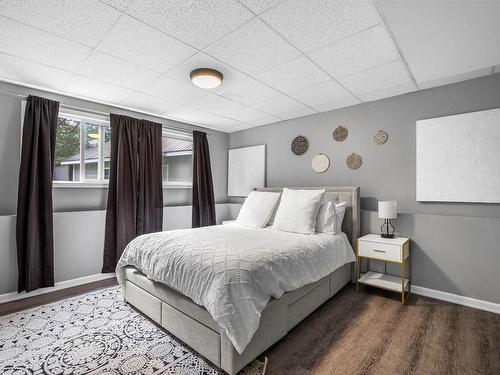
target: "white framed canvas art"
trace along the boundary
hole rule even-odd
[[[266,149],[265,145],[253,146],[228,150],[228,196],[235,196],[242,197],[247,196],[253,189],[258,188],[265,187],[265,163]]]
[[[488,110],[416,121],[416,201],[457,202],[500,203],[500,108]]]

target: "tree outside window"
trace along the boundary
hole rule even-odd
[[[109,127],[104,125],[97,125],[85,121],[72,118],[59,117],[56,138],[54,181],[59,182],[104,182],[109,179],[109,163],[111,136],[111,131]]]

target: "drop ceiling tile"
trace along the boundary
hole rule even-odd
[[[339,82],[355,95],[363,94],[377,91],[409,83],[411,82],[407,73],[403,65],[399,60],[379,67],[358,73],[340,78]]]
[[[266,10],[277,4],[283,0],[238,0],[253,12],[253,13],[257,14],[260,14]]]
[[[383,26],[379,25],[315,51],[308,54],[309,57],[329,73],[336,78],[366,70],[399,59],[397,50],[392,40]]]
[[[243,104],[249,105],[255,102],[259,101],[279,95],[279,92],[267,86],[252,78],[244,78],[240,80],[226,80],[216,92],[220,95]]]
[[[259,19],[255,19],[232,33],[219,40],[205,50],[208,54],[217,58],[231,66],[244,72],[251,75],[259,73],[299,56],[300,52],[280,36],[272,30]]]
[[[97,0],[75,1],[45,0],[19,1],[17,0],[4,0],[0,2],[0,14],[23,23],[91,47],[95,47],[99,41],[103,38],[106,33],[117,20],[121,13],[117,10]]]
[[[109,54],[159,72],[164,73],[195,53],[195,49],[169,36],[146,24],[131,17],[124,15],[120,19],[100,44],[97,49]]]
[[[111,6],[120,10],[121,11],[125,11],[129,5],[130,5],[133,0],[100,0],[107,4]]]
[[[276,6],[261,17],[264,21],[280,33],[299,49],[305,52],[317,49],[379,23],[379,17],[369,0],[340,0],[336,1],[314,0],[305,1],[301,0],[288,0]]]
[[[71,78],[74,74],[69,72],[36,63],[6,54],[0,53],[0,79],[6,79],[20,82],[26,84],[38,86],[42,88],[46,88],[56,90],[61,90],[64,86]]]
[[[219,120],[213,125],[208,125],[213,128],[222,131],[227,132],[231,131],[229,130],[235,127],[252,126],[238,121],[232,120],[229,121],[231,122],[223,121],[222,124]]]
[[[182,105],[177,106],[163,113],[163,115],[169,118],[181,120],[188,122],[195,122],[199,121],[203,119],[203,115],[208,113],[199,110]]]
[[[282,121],[282,119],[278,117],[269,115],[265,117],[258,120],[250,121],[245,121],[249,124],[254,126],[258,126],[265,125],[277,122]]]
[[[256,76],[256,78],[272,87],[285,93],[298,90],[310,86],[327,81],[331,78],[326,73],[319,68],[305,56],[300,56],[300,57],[282,64]]]
[[[252,107],[259,110],[275,116],[281,117],[280,114],[301,110],[308,107],[301,103],[284,95],[280,94],[280,95],[257,102],[252,104]]]
[[[204,111],[189,107],[181,105],[164,113],[163,115],[169,118],[174,119],[185,122],[205,126],[209,126],[215,128],[220,128],[229,127],[240,123],[236,120],[225,118],[221,116]]]
[[[317,113],[318,112],[308,107],[306,107],[301,109],[295,110],[289,112],[281,113],[279,117],[285,120],[287,120],[302,117],[313,114]]]
[[[41,31],[0,16],[0,52],[2,52],[20,57],[33,61],[69,71],[76,71],[92,52],[90,48],[81,45]]]
[[[201,124],[210,127],[223,130],[232,126],[233,126],[241,124],[242,123],[236,120],[227,118],[222,116],[212,114],[209,116],[204,116],[203,121]]]
[[[251,123],[253,124],[258,123],[266,118],[272,117],[265,113],[260,111],[249,107],[243,107],[243,108],[233,112],[226,112],[224,115],[227,117],[231,118],[247,123]]]
[[[135,92],[120,103],[121,105],[135,109],[156,114],[161,114],[176,107],[178,104],[162,99],[161,99],[148,95],[137,92]]]
[[[361,103],[359,100],[352,96],[351,97],[338,100],[329,101],[321,104],[313,105],[312,107],[320,112],[324,112],[333,110],[341,108],[347,107]]]
[[[492,73],[491,67],[487,67],[489,68],[481,69],[477,70],[468,72],[440,78],[429,81],[421,82],[419,83],[419,87],[422,89],[445,85],[467,80],[479,77],[488,75]],[[499,72],[498,67],[494,72]]]
[[[132,15],[168,34],[177,38],[197,48],[201,49],[228,33],[253,17],[252,13],[236,1],[220,0],[199,1],[171,0],[136,0],[128,7],[127,12]]]
[[[225,131],[231,133],[239,131],[248,129],[256,127],[254,126],[256,125],[244,124],[245,123],[237,125],[224,129]]]
[[[185,83],[192,85],[190,77],[190,72],[195,69],[200,68],[209,68],[217,70],[223,74],[223,82],[218,88],[207,91],[210,92],[215,92],[225,86],[230,82],[237,80],[240,80],[247,77],[246,75],[211,57],[201,52],[199,52],[189,58],[181,63],[176,67],[168,71],[167,75]]]
[[[132,94],[133,91],[125,88],[95,80],[83,76],[75,75],[69,82],[64,89],[65,92],[93,100],[99,100],[110,103],[116,104]]]
[[[333,80],[331,80],[307,88],[296,91],[290,92],[288,95],[301,102],[305,104],[313,106],[313,105],[323,103],[327,101],[333,101],[345,98],[351,96],[351,94],[343,88],[343,87]]]
[[[358,97],[363,102],[373,101],[386,98],[400,95],[418,90],[413,83],[408,83],[398,86],[392,87],[385,89],[363,94],[359,94]]]
[[[115,57],[97,51],[92,54],[79,71],[79,74],[120,86],[135,90],[139,90],[151,82],[160,75],[158,73],[138,66]]]
[[[379,5],[416,79],[418,84],[474,71],[495,65],[500,62],[500,1],[423,1],[409,0],[405,2],[380,0]]]
[[[212,93],[202,97],[194,99],[190,101],[189,106],[202,110],[213,113],[223,115],[227,113],[232,113],[240,111],[248,107],[243,106],[243,105],[218,95]]]
[[[141,92],[161,98],[177,103],[183,104],[187,104],[192,100],[209,94],[208,90],[201,89],[191,84],[179,81],[173,78],[163,75],[142,89]]]

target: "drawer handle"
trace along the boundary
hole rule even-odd
[[[383,250],[373,249],[373,251],[381,253],[385,253],[387,252]]]

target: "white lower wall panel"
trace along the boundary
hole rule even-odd
[[[101,273],[104,240],[105,222],[105,211],[80,211],[54,213],[54,244],[55,282],[59,283],[82,278],[84,283],[87,278]],[[17,278],[16,223],[16,216],[0,216],[0,301],[3,295],[9,294],[17,290]],[[164,207],[164,230],[191,228],[191,206]],[[240,204],[225,203],[216,205],[217,222],[220,224],[223,220],[229,220],[236,217]],[[47,292],[52,288],[46,288]]]

